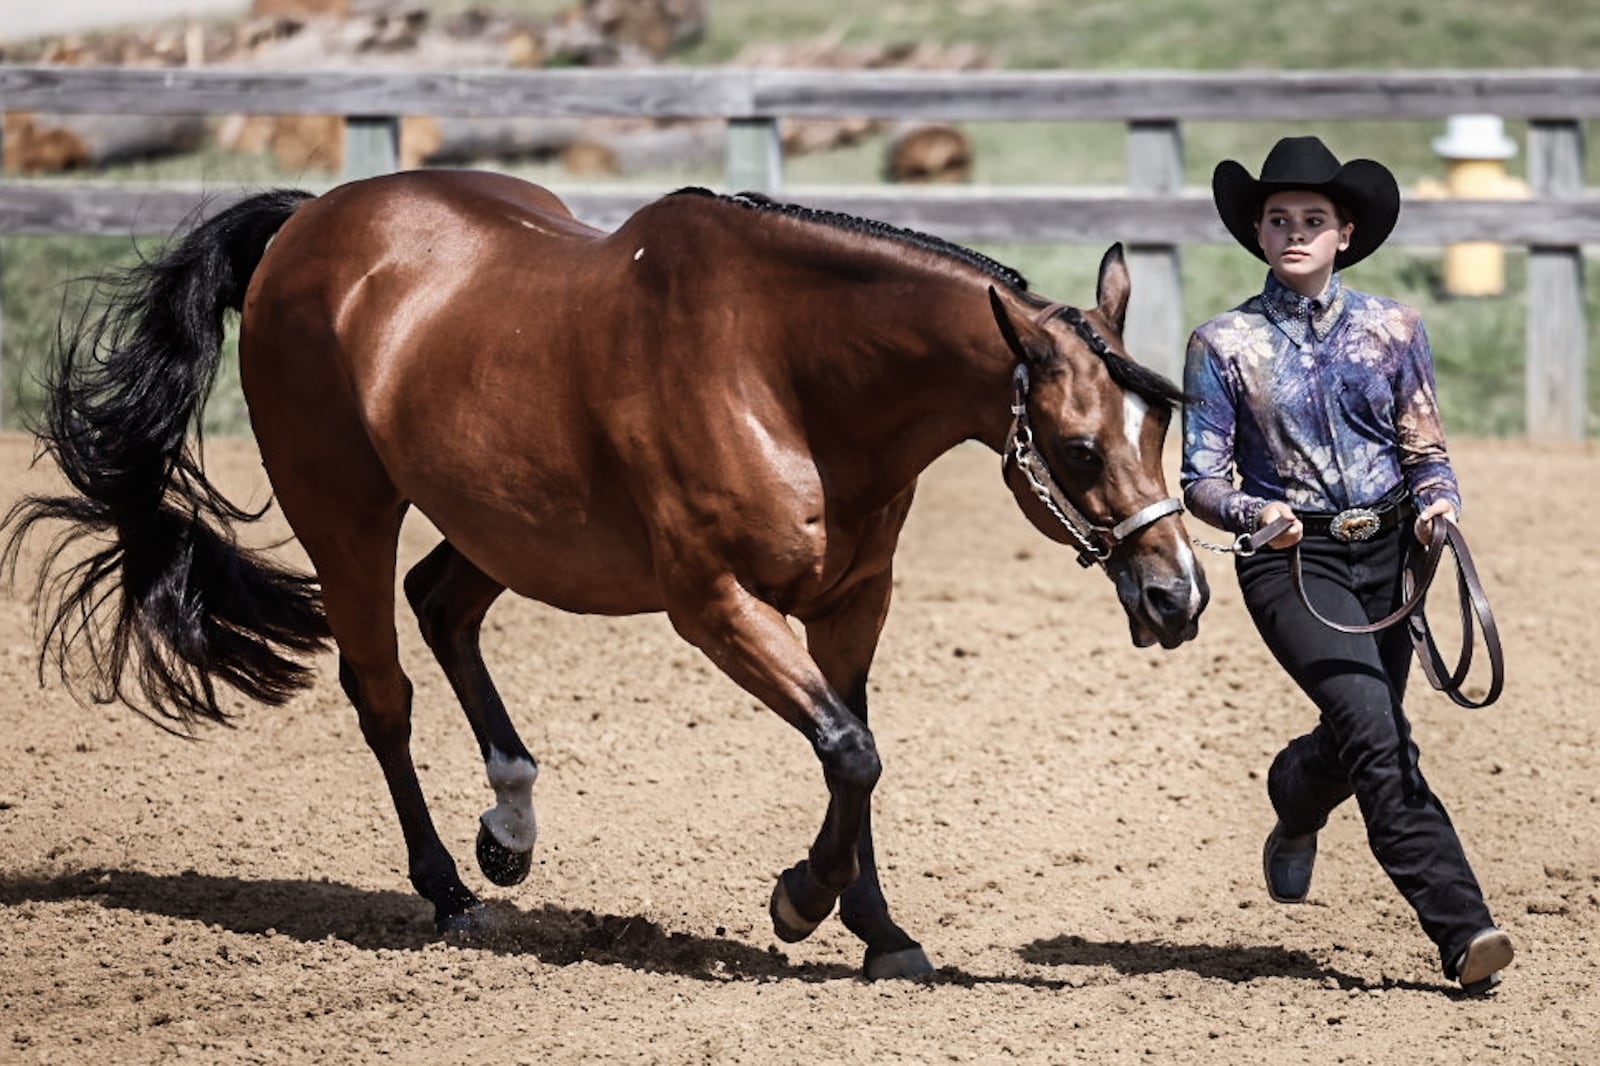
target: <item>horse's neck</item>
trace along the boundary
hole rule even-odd
[[[840,441],[851,454],[874,456],[874,464],[892,470],[907,483],[936,458],[965,439],[979,439],[999,450],[1009,426],[1011,364],[987,304],[987,291],[969,279],[919,279],[907,295],[895,285],[872,286],[865,294],[858,285],[838,295],[844,305],[833,307],[833,349],[815,353],[811,365],[800,367],[801,392],[849,410],[816,412],[817,420],[828,419],[841,426]]]
[[[1009,426],[1011,359],[989,307],[989,285],[1004,286],[970,263],[882,235],[841,229],[821,223],[738,210],[740,223],[760,227],[759,233],[726,247],[720,270],[757,248],[749,270],[768,286],[767,314],[787,343],[780,361],[788,366],[821,460],[854,477],[869,466],[882,472],[880,489],[896,482],[910,483],[928,464],[963,440],[977,438],[1000,451]]]

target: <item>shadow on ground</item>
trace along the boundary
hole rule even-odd
[[[17,906],[29,902],[90,901],[103,906],[197,922],[242,934],[274,933],[310,943],[334,938],[365,950],[418,950],[436,941],[429,905],[410,893],[365,889],[331,881],[254,880],[197,873],[159,874],[129,870],[92,869],[46,876],[0,876],[0,906]],[[507,955],[528,955],[555,966],[585,961],[717,981],[797,979],[823,982],[857,977],[856,969],[830,964],[795,964],[775,948],[759,948],[726,938],[667,931],[644,917],[602,914],[548,904],[526,912],[502,900],[487,903],[494,931],[460,945]]]
[[[0,876],[0,906],[80,900],[123,910],[197,922],[242,934],[278,934],[308,943],[335,939],[364,950],[418,950],[437,941],[427,903],[409,893],[361,888],[328,880],[255,880],[197,873],[159,874],[130,870],[93,869],[50,875]],[[549,965],[563,966],[582,961],[710,981],[755,980],[835,981],[860,977],[859,970],[835,964],[795,963],[775,947],[760,948],[728,938],[668,931],[645,917],[605,914],[547,904],[525,911],[503,900],[488,903],[494,931],[460,946],[502,954],[532,956]],[[1276,977],[1335,983],[1343,989],[1434,988],[1422,984],[1385,982],[1377,985],[1323,964],[1309,954],[1273,945],[1238,946],[1186,945],[1147,941],[1091,941],[1075,935],[1035,941],[1017,951],[1022,961],[1040,967],[1109,967],[1126,976],[1186,970],[1205,978],[1239,982]],[[1029,974],[975,974],[947,965],[928,978],[931,983],[970,986],[998,983],[1062,989],[1084,981]]]
[[[1143,975],[1184,969],[1204,978],[1240,983],[1263,978],[1288,978],[1320,983],[1331,980],[1344,990],[1399,989],[1438,991],[1440,986],[1422,983],[1386,980],[1375,983],[1325,964],[1308,953],[1270,944],[1250,945],[1173,944],[1157,941],[1092,941],[1079,936],[1066,935],[1033,941],[1018,952],[1022,959],[1037,966],[1109,967],[1124,975]]]

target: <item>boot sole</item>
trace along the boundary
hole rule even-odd
[[[1508,935],[1500,930],[1493,930],[1480,935],[1470,942],[1463,954],[1457,976],[1463,988],[1469,992],[1486,991],[1498,982],[1499,972],[1509,965],[1514,956],[1514,948]]]

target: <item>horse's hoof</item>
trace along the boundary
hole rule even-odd
[[[805,877],[804,863],[784,871],[777,880],[769,904],[769,910],[775,934],[779,939],[787,943],[794,943],[803,940],[813,932],[827,916],[827,912],[813,920],[803,915],[794,904],[787,882],[792,880],[799,882]]]
[[[531,868],[531,851],[514,851],[503,846],[492,834],[481,817],[476,843],[476,858],[481,871],[495,885],[507,887],[521,883],[527,876]]]
[[[436,919],[436,928],[439,934],[451,940],[470,942],[484,937],[493,932],[494,923],[487,907],[481,902],[476,902],[463,910],[447,914],[437,914]]]
[[[934,973],[934,968],[924,950],[918,944],[898,951],[878,953],[868,950],[863,967],[866,980],[901,979],[911,979],[925,977]]]

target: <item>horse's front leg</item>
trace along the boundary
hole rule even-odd
[[[830,798],[823,825],[806,859],[780,874],[770,905],[776,936],[790,943],[805,938],[830,914],[841,893],[856,879],[859,871],[857,849],[870,794],[882,770],[873,737],[861,719],[844,704],[780,613],[748,592],[733,576],[724,574],[697,590],[669,596],[668,613],[681,636],[701,649],[728,676],[806,736],[819,759]]]
[[[892,587],[892,572],[887,569],[856,586],[847,598],[824,615],[806,620],[807,643],[813,658],[834,689],[842,695],[847,706],[865,726],[868,722],[867,677],[888,611]],[[880,882],[875,856],[869,802],[863,811],[857,851],[860,875],[843,893],[839,910],[844,924],[866,944],[863,972],[868,979],[923,976],[934,970],[921,946],[892,920]]]

